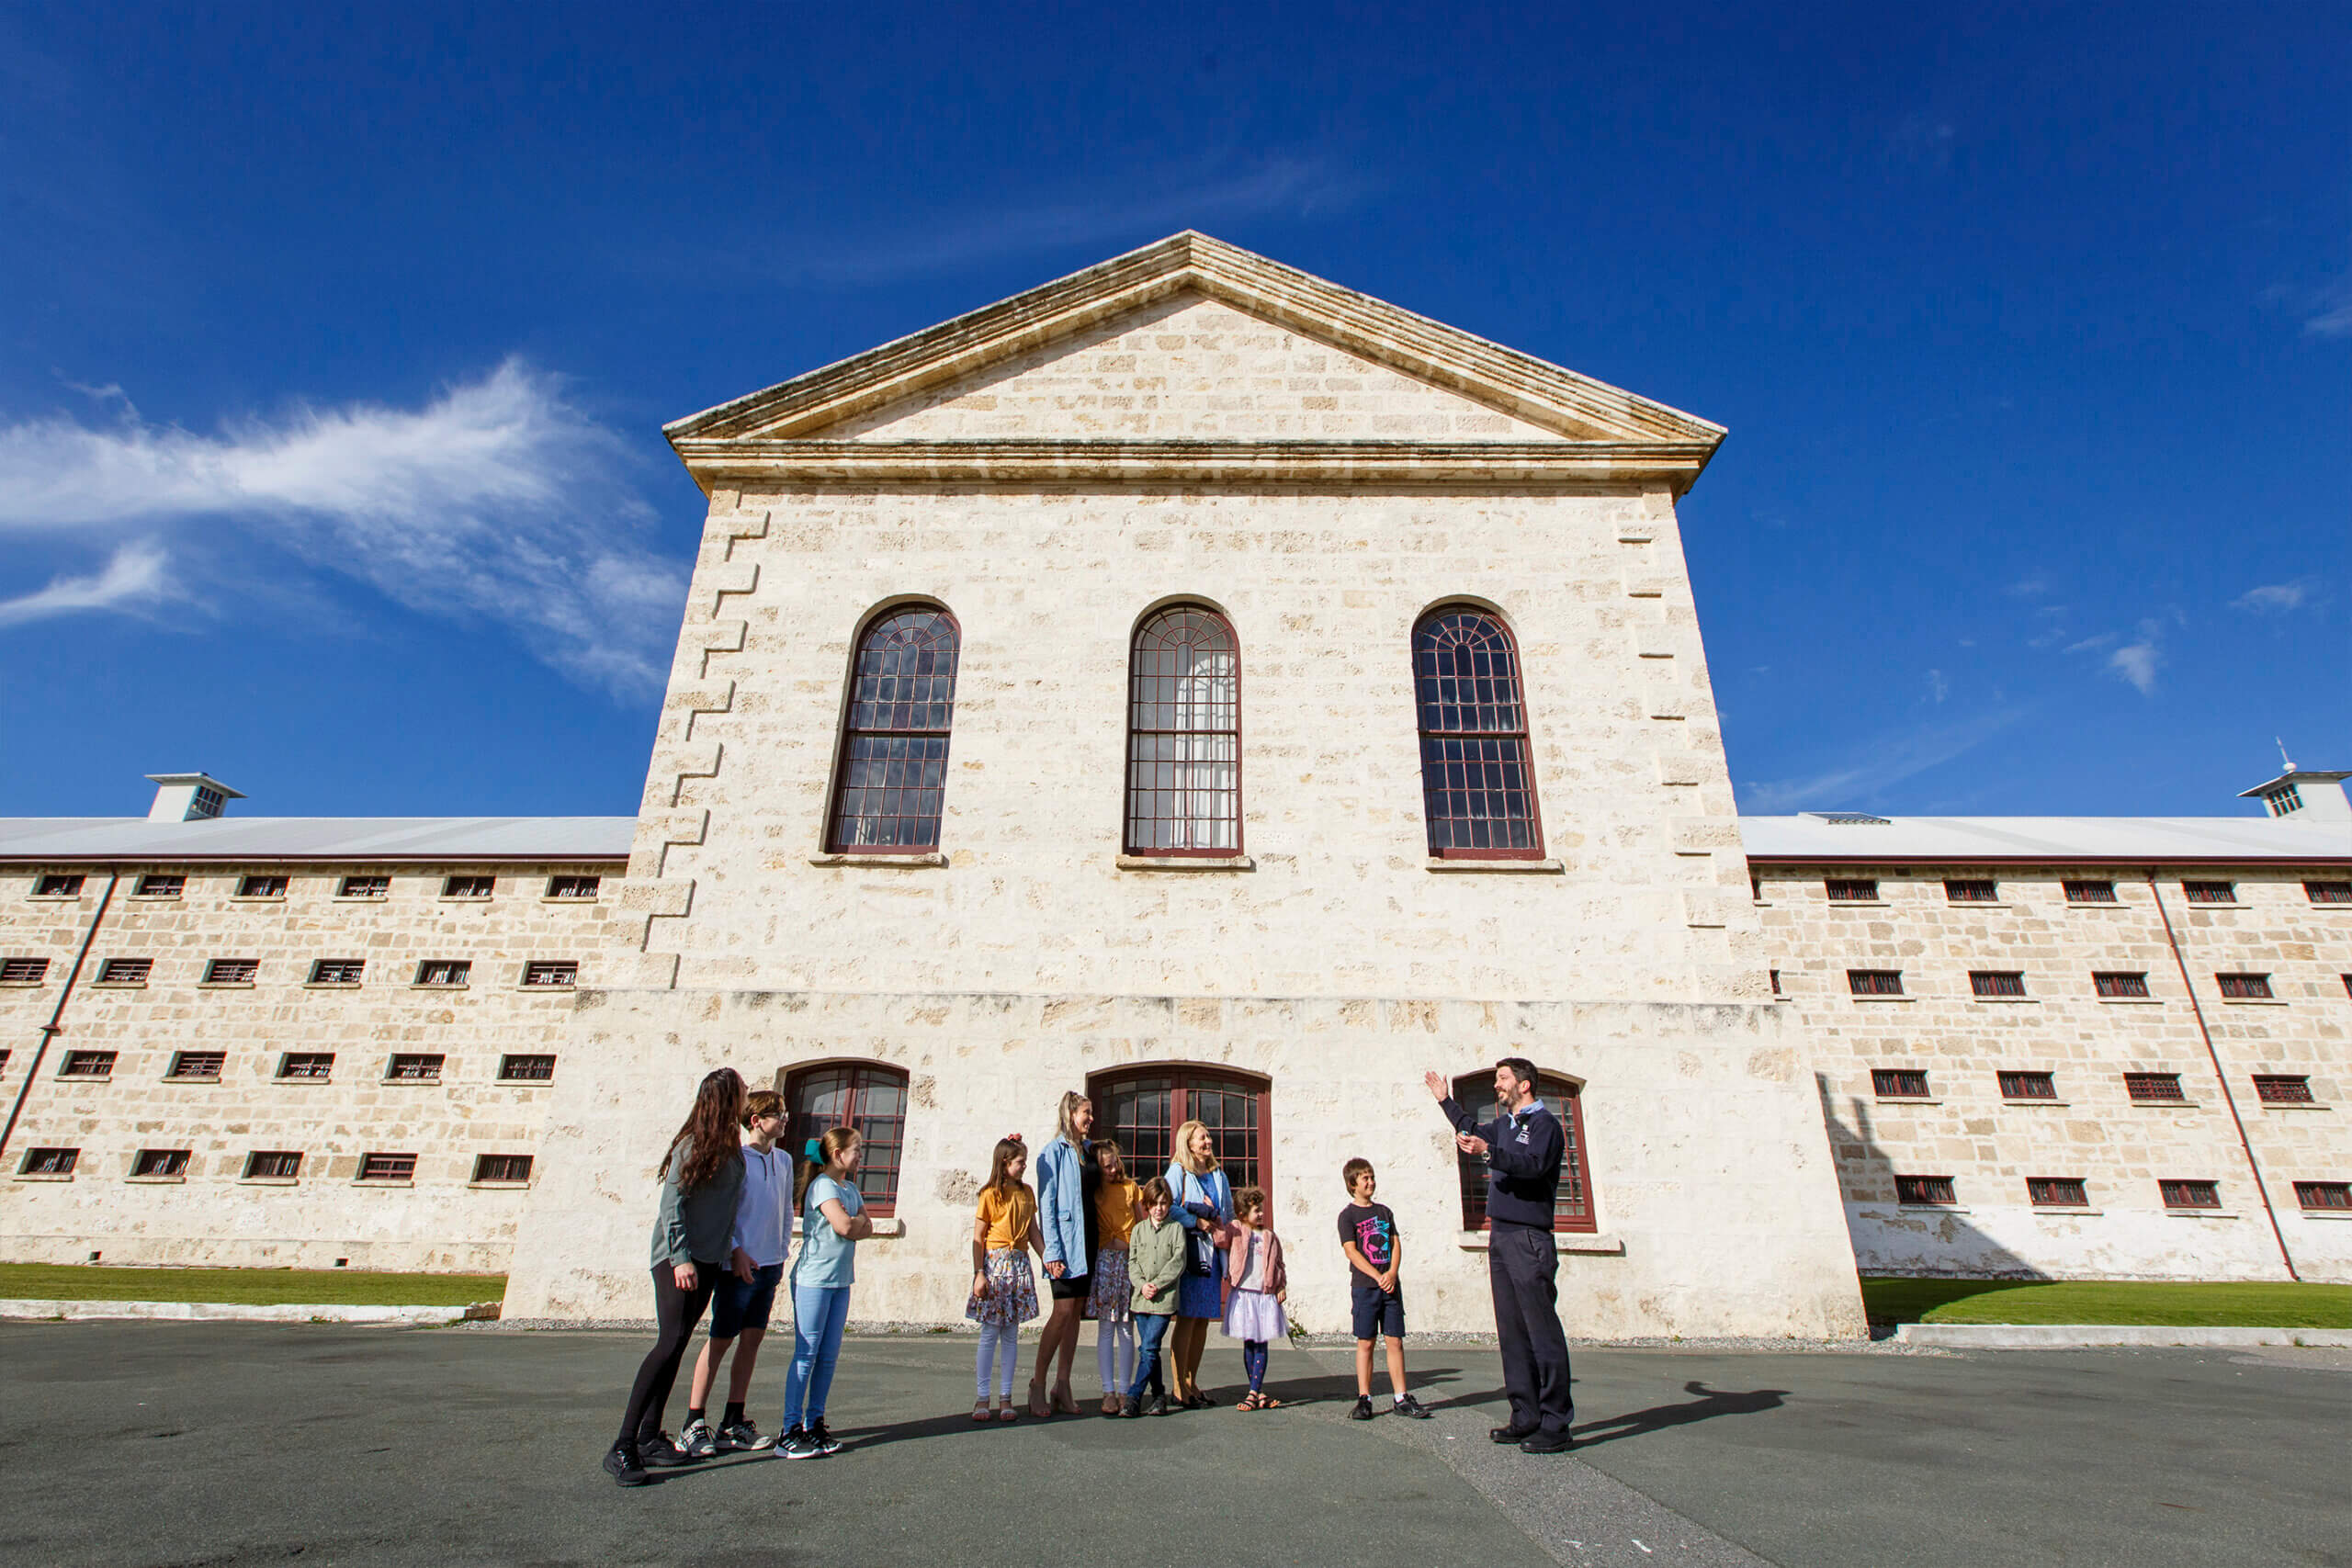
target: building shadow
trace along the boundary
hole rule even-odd
[[[1574,1427],[1572,1430],[1579,1449],[1636,1438],[1724,1416],[1757,1414],[1780,1408],[1790,1391],[1771,1389],[1749,1391],[1711,1391],[1702,1381],[1693,1379],[1684,1384],[1685,1392],[1697,1397],[1679,1404],[1659,1405]]]

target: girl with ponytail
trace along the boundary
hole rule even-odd
[[[856,1243],[873,1233],[854,1175],[862,1154],[862,1137],[854,1127],[836,1126],[806,1143],[797,1194],[804,1240],[792,1269],[795,1347],[782,1419],[785,1433],[777,1450],[787,1459],[820,1458],[839,1452],[843,1445],[830,1435],[825,1423],[826,1404],[846,1319]]]

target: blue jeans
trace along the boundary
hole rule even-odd
[[[845,1325],[850,1288],[801,1287],[793,1286],[795,1345],[781,1425],[786,1429],[821,1422]]]
[[[1138,1346],[1135,1377],[1126,1396],[1131,1399],[1140,1399],[1148,1383],[1154,1393],[1164,1394],[1161,1346],[1174,1319],[1169,1314],[1137,1313],[1135,1318],[1138,1332]]]

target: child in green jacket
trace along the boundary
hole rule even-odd
[[[1156,1177],[1143,1186],[1141,1195],[1147,1217],[1137,1224],[1130,1238],[1128,1261],[1139,1343],[1135,1378],[1123,1401],[1121,1414],[1125,1417],[1167,1414],[1160,1348],[1175,1314],[1178,1287],[1183,1276],[1186,1258],[1186,1230],[1171,1218],[1172,1193],[1164,1179]],[[1148,1384],[1151,1397],[1147,1406],[1142,1397]]]

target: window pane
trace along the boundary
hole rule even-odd
[[[831,848],[925,850],[938,846],[959,637],[953,617],[937,609],[917,608],[886,616],[870,626],[860,645],[831,823]]]
[[[1179,607],[1155,615],[1137,630],[1131,660],[1126,815],[1126,846],[1134,852],[1239,852],[1238,661],[1233,636],[1223,618],[1202,609]]]

